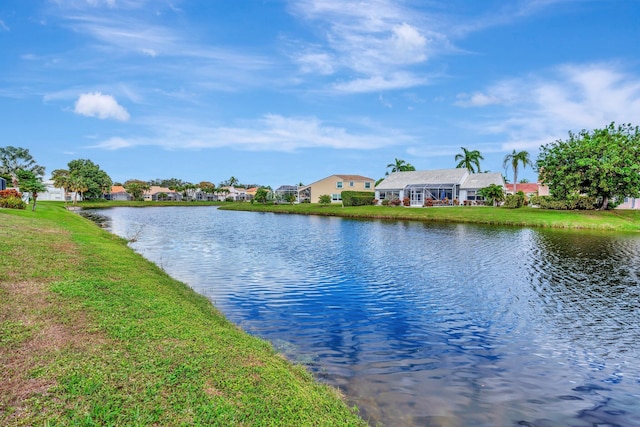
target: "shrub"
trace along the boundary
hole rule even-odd
[[[343,191],[342,191],[341,195],[343,206],[362,206],[371,205],[373,200],[374,200],[375,194],[374,192]]]
[[[453,205],[455,206],[459,206],[460,203],[458,199],[456,197],[453,201]]]
[[[429,198],[428,197],[425,201],[424,206],[428,207],[432,207],[433,205],[433,199]]]
[[[558,200],[554,199],[550,196],[532,196],[529,203],[533,206],[537,206],[544,209],[559,210],[592,210],[597,208],[597,200],[593,197],[585,196],[581,196],[574,198],[571,200]]]
[[[406,206],[410,206],[410,199],[407,197],[406,196],[403,200],[403,205]]]
[[[319,203],[324,206],[331,204],[332,200],[330,195],[322,195],[320,196],[319,197]]]
[[[514,195],[512,194],[507,195],[503,205],[506,208],[519,208],[525,205],[526,201],[526,197],[523,192],[519,192]]]
[[[0,193],[0,199],[4,198],[13,197],[21,198],[22,195],[17,190],[13,189],[9,189],[5,190],[1,190]]]
[[[400,206],[401,202],[402,203],[400,199],[396,198],[391,200],[390,203],[391,206]]]
[[[383,207],[384,206],[389,206],[390,204],[390,200],[388,199],[383,199],[381,203]]]
[[[26,209],[26,203],[19,197],[11,196],[7,196],[9,197],[4,197],[0,198],[0,208],[17,209]]]
[[[373,205],[377,205],[379,202],[379,200],[374,198],[372,202]]]

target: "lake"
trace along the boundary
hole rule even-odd
[[[250,333],[270,341],[274,347],[295,362],[303,364],[322,381],[338,387],[372,425],[413,426],[640,426],[640,236],[626,234],[404,222],[367,221],[325,217],[225,211],[212,207],[110,208],[93,212],[106,216],[109,231],[133,241],[131,247],[212,301],[231,320]]]

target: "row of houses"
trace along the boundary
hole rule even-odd
[[[207,193],[199,189],[195,189],[192,194],[186,193],[191,200],[206,201],[220,201],[225,200],[242,201],[251,200],[257,192],[257,188],[250,188],[248,189],[231,187],[219,187],[214,193]],[[185,197],[185,193],[176,191],[168,188],[157,186],[150,186],[149,190],[144,191],[143,196],[144,201],[182,201]],[[106,195],[107,200],[120,201],[130,201],[134,199],[126,190],[123,186],[112,186],[110,193]]]
[[[317,204],[321,195],[330,195],[333,203],[341,203],[341,191],[369,191],[375,193],[375,198],[380,204],[385,200],[401,200],[408,199],[410,206],[424,206],[426,200],[457,200],[461,203],[482,201],[482,197],[478,194],[479,190],[493,184],[500,186],[507,190],[502,173],[483,173],[473,174],[464,168],[435,170],[398,172],[392,173],[376,186],[374,179],[358,175],[333,175],[305,186],[283,185],[275,191],[277,197],[293,195],[296,202],[310,201]]]
[[[305,202],[318,203],[321,195],[330,195],[333,203],[342,203],[342,191],[359,191],[372,192],[380,205],[386,200],[400,200],[409,199],[409,206],[424,206],[427,200],[441,201],[446,200],[450,202],[456,200],[461,204],[474,204],[482,201],[479,190],[493,184],[503,187],[506,193],[512,194],[516,191],[523,191],[527,196],[538,195],[549,195],[548,187],[536,183],[506,184],[501,173],[479,173],[475,174],[464,168],[398,172],[390,174],[376,186],[374,179],[360,175],[342,174],[331,175],[308,185],[282,185],[274,192],[276,199],[293,201],[299,203]],[[198,189],[188,196],[193,200],[212,201],[224,200],[245,201],[254,199],[257,188],[245,189],[232,187],[221,187],[213,193],[206,193]],[[183,200],[183,194],[170,189],[152,185],[144,194],[144,201]],[[55,187],[52,180],[44,180],[46,191],[39,194],[38,199],[42,201],[65,201],[65,194],[63,189]],[[128,201],[133,197],[121,186],[113,186],[106,199]],[[623,209],[640,209],[640,199],[632,198],[625,198],[624,202],[617,207]],[[66,194],[66,201],[81,200],[81,195],[71,192]],[[7,188],[6,180],[0,178],[0,191]]]

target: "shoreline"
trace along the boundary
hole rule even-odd
[[[117,425],[317,425],[320,419],[324,425],[367,426],[337,389],[320,382],[304,367],[288,361],[266,341],[248,334],[226,319],[210,301],[131,249],[125,240],[102,229],[88,219],[64,209],[63,203],[39,203],[36,211],[0,209],[0,249],[4,270],[0,275],[0,356],[0,425],[80,424]]]

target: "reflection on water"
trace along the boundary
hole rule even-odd
[[[640,237],[593,233],[399,222],[359,221],[332,218],[219,211],[213,207],[191,208],[120,208],[100,211],[111,219],[110,230],[126,238],[137,235],[132,247],[210,299],[230,319],[249,332],[271,341],[274,346],[293,360],[308,366],[319,378],[341,388],[365,419],[391,426],[549,426],[640,425],[640,306]]]

